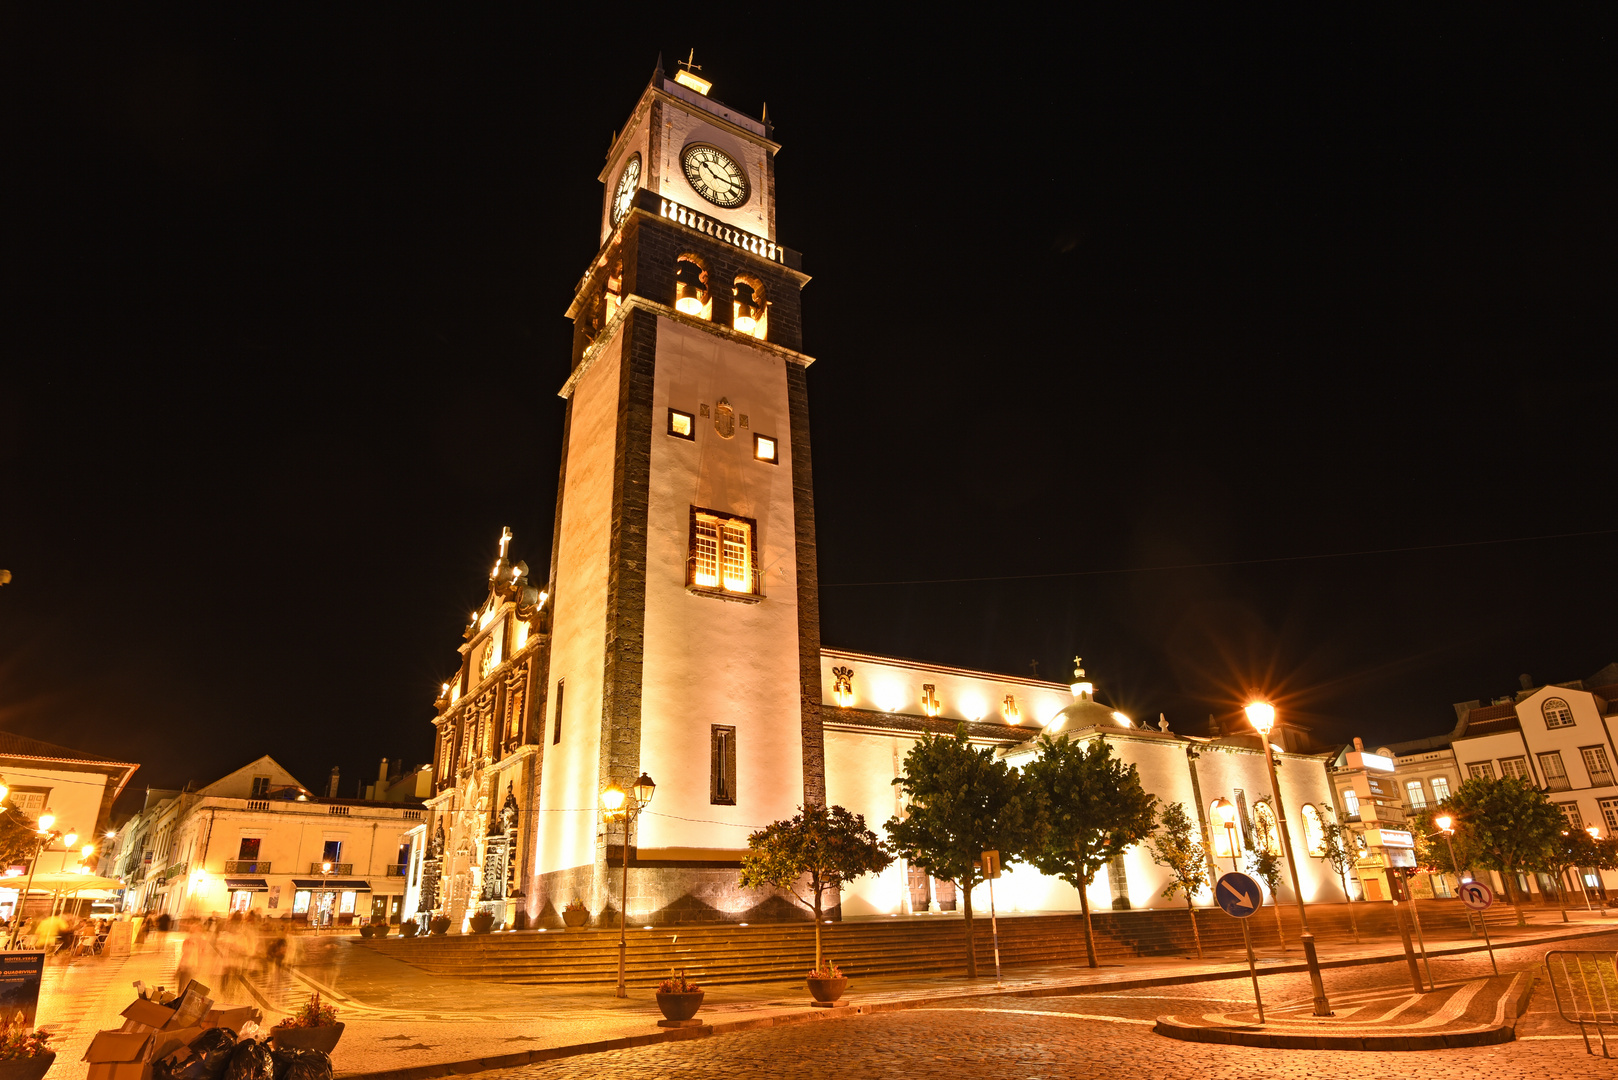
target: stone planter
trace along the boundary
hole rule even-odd
[[[700,1008],[705,995],[704,991],[689,993],[666,993],[659,990],[656,994],[658,1006],[666,1021],[679,1022],[690,1022]]]
[[[470,917],[469,924],[471,931],[475,934],[486,934],[492,931],[494,920],[493,914],[486,912],[480,912]]]
[[[827,978],[808,977],[807,982],[809,990],[816,1003],[829,1005],[838,1001],[845,991],[848,983],[847,977]]]
[[[442,936],[447,934],[450,924],[450,919],[446,916],[441,916],[430,919],[429,926],[430,935],[435,936]]]
[[[290,1028],[278,1026],[271,1030],[271,1041],[275,1047],[284,1048],[314,1049],[330,1054],[336,1046],[344,1030],[344,1024],[340,1022],[334,1025],[311,1028]]]
[[[589,911],[582,909],[563,909],[562,918],[566,928],[581,928],[589,922]]]
[[[0,1061],[0,1080],[41,1080],[55,1059],[56,1053],[52,1051],[38,1056]]]
[[[384,922],[380,923],[371,924],[372,934],[374,938],[386,938],[391,928],[389,924]]]

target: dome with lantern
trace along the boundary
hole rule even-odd
[[[1078,731],[1094,727],[1134,727],[1133,723],[1129,717],[1094,700],[1094,685],[1086,680],[1081,658],[1075,657],[1074,681],[1070,687],[1075,699],[1073,703],[1060,710],[1045,724],[1044,731],[1050,734],[1057,734],[1067,731]]]

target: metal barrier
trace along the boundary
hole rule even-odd
[[[1618,951],[1553,950],[1544,955],[1544,965],[1562,1020],[1578,1025],[1588,1053],[1592,1053],[1586,1025],[1593,1024],[1596,1028],[1604,1057],[1611,1058],[1603,1026],[1618,1026]]]

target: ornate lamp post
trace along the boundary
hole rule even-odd
[[[624,824],[622,889],[620,901],[620,933],[616,997],[627,998],[625,979],[627,943],[626,932],[630,829],[632,820],[651,800],[655,792],[655,782],[643,771],[635,783],[632,794],[627,794],[615,785],[609,786],[601,792],[601,801],[605,816],[608,820],[621,815]]]
[[[1307,925],[1306,913],[1284,808],[1279,790],[1278,780],[1269,736],[1276,723],[1276,709],[1267,702],[1255,701],[1245,707],[1246,714],[1260,736],[1274,801],[1274,808],[1294,892],[1296,904],[1300,916],[1301,936],[1314,999],[1313,1016],[1333,1016],[1319,970],[1314,938]]]

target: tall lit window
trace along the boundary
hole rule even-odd
[[[1254,805],[1255,842],[1259,847],[1273,855],[1281,855],[1278,825],[1272,808],[1268,802],[1261,800]]]
[[[1422,783],[1419,779],[1407,782],[1408,804],[1412,810],[1424,809],[1427,803]]]
[[[690,585],[742,594],[752,594],[756,591],[754,579],[753,521],[694,509],[693,517]]]
[[[1571,786],[1563,761],[1559,752],[1548,752],[1537,755],[1548,789],[1555,791],[1568,790]]]
[[[1227,828],[1222,824],[1214,804],[1210,804],[1209,817],[1213,839],[1214,856],[1227,858],[1232,856],[1232,837],[1234,833],[1234,828]]]
[[[1576,832],[1583,831],[1584,827],[1581,814],[1576,802],[1556,803],[1562,813],[1570,828]]]
[[[1596,746],[1581,748],[1580,753],[1590,779],[1591,786],[1612,786],[1614,782],[1611,766],[1604,747]]]
[[[1558,698],[1547,698],[1542,705],[1542,712],[1547,729],[1575,726],[1575,722],[1570,706],[1566,700]]]
[[[1491,762],[1483,761],[1485,762],[1474,762],[1467,765],[1468,774],[1469,778],[1492,779],[1494,775]]]
[[[1502,777],[1518,779],[1526,779],[1528,774],[1525,758],[1520,756],[1500,760],[1501,771]]]
[[[1448,778],[1440,776],[1435,776],[1430,780],[1435,801],[1441,802],[1449,798],[1450,793]]]
[[[1358,816],[1359,812],[1359,803],[1357,794],[1352,788],[1343,790],[1343,794],[1346,811],[1349,816]]]
[[[1599,809],[1609,831],[1618,831],[1618,799],[1599,799]]]
[[[1325,853],[1325,840],[1323,824],[1318,810],[1314,805],[1305,803],[1302,808],[1301,813],[1307,850],[1312,857],[1322,857]]]

